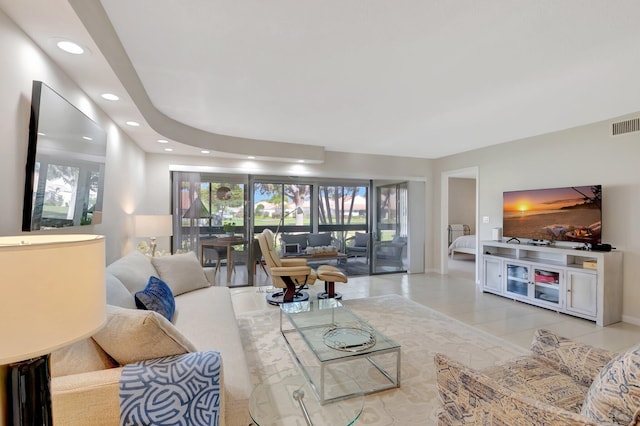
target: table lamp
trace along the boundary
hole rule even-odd
[[[102,327],[106,319],[105,263],[104,236],[85,235],[26,235],[0,238],[0,283],[2,295],[0,305],[0,425],[52,425],[49,358],[52,351],[90,336]]]
[[[155,256],[156,244],[156,237],[169,237],[173,235],[173,228],[172,215],[135,215],[135,235],[139,238],[149,237],[151,249],[151,257]]]

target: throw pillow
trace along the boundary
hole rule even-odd
[[[92,337],[108,355],[121,365],[124,365],[144,360],[187,353],[196,351],[195,346],[168,320],[154,311],[127,309],[107,304],[107,321],[104,327]]]
[[[119,306],[125,308],[135,309],[136,305],[134,297],[119,279],[114,275],[108,272],[106,274],[106,302],[107,304]]]
[[[312,247],[323,246],[330,246],[332,243],[332,237],[330,233],[310,233],[308,236],[308,245]]]
[[[365,247],[368,245],[369,241],[369,234],[367,233],[362,233],[356,232],[354,242],[354,246],[357,247]]]
[[[173,294],[168,286],[163,281],[156,277],[152,276],[144,290],[135,293],[135,301],[137,308],[155,311],[162,315],[170,321],[172,320],[175,310],[175,302]]]
[[[595,378],[587,394],[582,409],[581,414],[597,422],[610,422],[629,425],[635,420],[637,411],[640,406],[640,383],[637,379],[640,375],[640,344],[620,354],[610,361]]]
[[[107,272],[113,274],[122,282],[132,295],[136,292],[143,289],[146,285],[150,276],[157,276],[157,272],[147,257],[143,254],[137,251],[133,251],[114,262],[107,267]]]
[[[51,365],[51,376],[56,377],[107,369],[119,366],[116,363],[92,338],[86,338],[52,352],[50,361]]]
[[[171,256],[153,257],[151,262],[159,274],[159,278],[169,286],[174,296],[201,288],[207,287],[211,286],[205,275],[203,269],[194,252],[186,252],[188,253],[176,254]]]

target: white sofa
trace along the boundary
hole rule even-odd
[[[193,253],[155,258],[151,261],[141,253],[134,251],[108,266],[106,279],[108,312],[107,325],[92,337],[52,353],[52,394],[54,422],[58,425],[120,425],[119,381],[125,363],[195,351],[218,351],[222,359],[220,418],[219,424],[231,426],[250,424],[247,405],[252,386],[228,287],[212,287]],[[175,313],[171,324],[156,312],[137,309],[133,295],[145,287],[151,275],[158,277],[168,285],[175,296]],[[168,349],[158,342],[168,336],[175,338]],[[152,328],[155,335],[148,332],[150,323],[156,324]],[[140,328],[145,335],[136,334]]]

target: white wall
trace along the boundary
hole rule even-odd
[[[475,166],[479,166],[479,206],[478,217],[488,216],[491,223],[485,224],[480,221],[479,235],[481,240],[491,240],[491,228],[502,226],[502,191],[578,185],[603,184],[603,242],[610,243],[619,250],[624,252],[624,293],[623,316],[625,321],[640,324],[640,288],[637,284],[640,273],[640,222],[637,215],[640,209],[640,169],[638,162],[640,155],[640,133],[615,137],[608,136],[611,121],[633,117],[629,115],[612,120],[530,138],[443,158],[434,163],[434,179],[439,181],[441,172]],[[429,260],[439,266],[441,242],[434,239],[432,246],[434,254]],[[441,226],[440,212],[435,210],[432,226]],[[440,182],[434,184],[435,200],[440,200]],[[438,240],[440,235],[434,234]]]
[[[0,68],[0,116],[3,124],[0,128],[0,144],[1,148],[0,165],[3,183],[0,187],[0,235],[17,235],[21,234],[26,159],[31,98],[32,80],[40,80],[55,90],[101,126],[108,133],[104,204],[103,224],[43,232],[72,233],[93,233],[106,235],[106,262],[110,263],[132,247],[130,214],[135,211],[145,188],[145,175],[144,154],[79,88],[0,10],[0,50],[2,57]]]

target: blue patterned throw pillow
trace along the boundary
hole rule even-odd
[[[173,294],[168,285],[157,277],[151,276],[146,287],[142,290],[135,293],[135,298],[136,306],[140,309],[152,310],[162,315],[170,321],[171,321],[175,311],[175,302]]]

